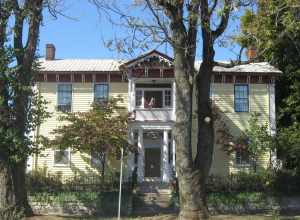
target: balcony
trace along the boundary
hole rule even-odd
[[[162,122],[170,121],[174,121],[175,119],[173,109],[169,108],[170,109],[136,109],[133,118],[134,116],[134,120],[139,121],[164,121]]]
[[[172,81],[165,81],[167,80],[156,82],[158,81],[152,82],[145,81],[139,82],[129,80],[129,104],[128,108],[131,113],[131,120],[138,121],[157,121],[164,122],[175,121],[175,108],[174,110],[175,102],[175,83]]]

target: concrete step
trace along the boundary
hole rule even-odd
[[[145,182],[138,184],[133,201],[133,215],[138,216],[145,216],[156,215],[160,213],[165,214],[174,213],[174,207],[172,203],[172,192],[170,189],[169,184],[162,183],[157,181],[153,181],[149,182]]]

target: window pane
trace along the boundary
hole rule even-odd
[[[236,150],[236,164],[239,165],[248,165],[250,162],[249,155],[246,151],[242,150],[238,150],[237,152]]]
[[[54,155],[54,162],[55,164],[66,165],[68,164],[70,160],[68,159],[70,159],[69,156],[69,150],[55,150]]]
[[[94,95],[95,101],[100,102],[107,102],[108,100],[108,85],[106,84],[96,84],[94,88]]]
[[[144,91],[144,107],[147,108],[162,108],[163,104],[163,91]]]
[[[142,106],[142,91],[140,90],[136,90],[136,101],[135,99],[136,103],[136,107],[138,107]]]
[[[235,85],[235,89],[234,93],[235,97],[235,111],[238,112],[248,112],[249,110],[249,102],[248,89],[248,85]]]
[[[171,92],[170,90],[165,90],[165,106],[167,107],[171,107],[172,104],[171,99],[172,101]]]
[[[104,152],[100,152],[96,151],[93,150],[91,153],[91,166],[98,169],[102,169],[102,167],[105,162],[105,154]]]
[[[72,96],[72,85],[70,84],[59,84],[58,87],[58,110],[61,111],[69,111],[71,110]]]

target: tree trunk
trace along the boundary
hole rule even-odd
[[[207,214],[203,212],[203,206],[202,202],[199,198],[201,197],[201,191],[199,190],[200,178],[199,171],[195,169],[193,165],[191,141],[192,113],[192,86],[189,81],[189,73],[186,71],[193,68],[188,67],[189,63],[182,48],[174,49],[175,60],[174,61],[175,68],[176,94],[176,120],[174,132],[176,147],[176,169],[178,177],[180,205],[180,212],[179,219],[184,220],[198,220]]]
[[[13,173],[13,178],[15,187],[15,191],[16,205],[18,210],[23,211],[26,216],[31,216],[33,215],[33,211],[30,205],[29,204],[27,193],[26,178],[26,163],[25,161],[21,161],[14,166]]]
[[[3,156],[4,155],[0,155],[0,214],[3,214],[7,212],[11,212],[9,211],[14,208],[15,200],[15,196],[13,186],[12,174],[12,170],[8,162]]]
[[[214,130],[213,121],[212,104],[210,98],[210,92],[211,80],[213,69],[214,54],[213,41],[211,34],[202,29],[203,45],[203,60],[198,73],[196,76],[196,80],[197,120],[198,132],[197,139],[197,154],[195,160],[195,165],[196,169],[199,169],[200,175],[200,179],[199,188],[201,196],[200,198],[202,202],[204,213],[205,211],[205,217],[208,218],[209,214],[207,202],[207,192],[206,187],[209,174],[212,162],[212,158],[214,149]]]

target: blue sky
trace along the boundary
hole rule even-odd
[[[40,56],[44,56],[45,52],[45,43],[53,43],[56,48],[56,58],[124,58],[124,55],[118,53],[110,50],[104,46],[104,39],[109,39],[118,35],[121,30],[116,27],[113,27],[109,22],[102,18],[100,18],[95,6],[89,4],[87,0],[68,0],[64,7],[64,14],[73,18],[71,19],[61,16],[55,19],[46,12],[44,14],[44,20],[42,28],[41,26],[40,39],[38,53]],[[232,53],[230,49],[216,46],[216,60],[228,60],[235,57],[234,53]],[[237,22],[232,22],[227,32],[228,33],[232,33],[237,26]],[[197,59],[201,59],[201,51],[198,47]],[[160,48],[160,52],[166,52],[165,47]],[[171,54],[171,49],[167,48],[167,53]]]

